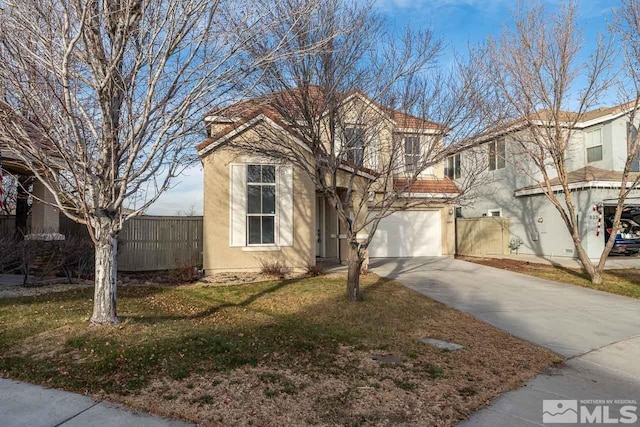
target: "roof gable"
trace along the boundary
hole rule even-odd
[[[261,115],[268,118],[280,128],[297,138],[297,132],[290,126],[286,124],[286,120],[280,110],[286,105],[288,117],[302,116],[307,113],[318,116],[325,114],[329,101],[327,95],[317,86],[310,86],[305,90],[297,89],[290,91],[277,92],[260,97],[238,102],[218,110],[212,110],[205,115],[205,120],[216,121],[220,123],[230,123],[229,125],[196,146],[198,153],[202,156],[221,143],[228,140],[227,135],[256,124],[255,118]],[[359,90],[353,90],[345,94],[340,94],[340,105],[357,98],[392,122],[394,126],[406,129],[423,130],[442,131],[446,128],[434,122],[381,106]],[[297,99],[307,99],[303,106]],[[311,109],[312,111],[302,111],[302,107]]]

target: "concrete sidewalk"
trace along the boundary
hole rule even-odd
[[[0,426],[5,427],[56,427],[60,426],[69,427],[122,427],[137,426],[146,427],[189,426],[189,424],[140,413],[134,413],[114,404],[96,401],[86,396],[54,389],[47,389],[43,387],[6,379],[0,379]]]
[[[624,399],[640,401],[640,300],[610,294],[576,286],[568,285],[450,258],[414,258],[410,259],[374,259],[371,263],[372,270],[380,275],[396,279],[407,286],[445,304],[468,313],[513,335],[547,348],[567,358],[565,365],[559,369],[550,369],[519,389],[500,396],[487,408],[473,414],[470,419],[460,425],[486,427],[542,425],[542,400],[577,399]]]

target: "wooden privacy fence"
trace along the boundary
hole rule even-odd
[[[118,245],[118,270],[123,271],[139,271],[162,270],[177,268],[185,266],[202,266],[203,238],[203,224],[202,217],[162,217],[144,216],[131,219],[126,222],[119,236]]]
[[[480,217],[478,218],[456,218],[456,249],[458,255],[475,256],[500,255],[509,255],[510,229],[510,225],[509,218],[499,217]]]
[[[165,270],[189,266],[202,267],[203,237],[203,220],[201,216],[141,216],[127,221],[119,235],[118,244],[118,271],[142,271]],[[65,216],[60,216],[60,232],[67,237],[88,238],[88,233],[85,225],[76,223]],[[12,235],[15,228],[15,216],[0,216],[0,235]]]

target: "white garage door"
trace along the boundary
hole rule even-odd
[[[442,240],[441,211],[406,211],[396,212],[381,221],[370,245],[369,253],[370,257],[403,257],[442,256]]]

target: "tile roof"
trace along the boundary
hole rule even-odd
[[[223,108],[209,111],[204,117],[217,116],[228,119],[235,119],[234,122],[196,146],[199,151],[261,114],[265,115],[293,134],[297,134],[294,130],[285,124],[285,115],[283,109],[286,109],[286,117],[302,116],[302,107],[313,109],[307,113],[316,116],[325,112],[329,101],[327,95],[317,86],[310,86],[304,91],[300,89],[277,92],[260,97],[238,102]],[[427,129],[439,130],[445,128],[434,122],[382,106],[372,100],[365,94],[357,90],[344,94],[338,94],[339,100],[343,100],[356,93],[362,96],[379,108],[400,128]],[[301,102],[307,97],[310,102]]]
[[[450,178],[446,177],[443,179],[420,179],[413,181],[405,179],[394,179],[394,191],[399,191],[411,193],[432,194],[449,194],[460,193],[460,190],[454,182]]]
[[[587,166],[567,174],[567,178],[568,184],[597,181],[614,182],[621,182],[622,178],[623,172],[606,170],[590,166]],[[515,191],[531,190],[540,188],[540,185],[536,184],[518,189]],[[550,180],[551,185],[554,186],[561,185],[560,179],[556,177]],[[631,172],[628,179],[633,180],[640,176],[640,173],[636,172]]]
[[[504,135],[523,129],[536,122],[550,122],[555,121],[551,110],[545,109],[531,114],[517,118],[477,134],[457,143],[459,150],[463,150],[472,146],[477,145]],[[575,122],[577,128],[583,127],[583,124],[598,119],[604,119],[608,116],[613,115],[620,114],[633,108],[636,102],[632,102],[624,103],[610,107],[602,107],[581,113],[562,110],[558,112],[558,118],[561,123],[571,123]]]

